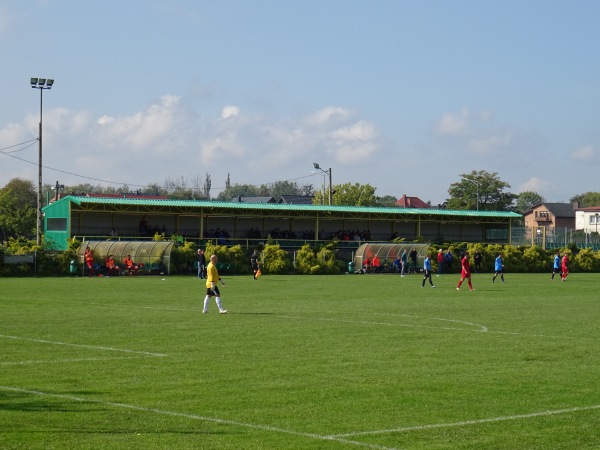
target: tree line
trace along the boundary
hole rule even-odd
[[[161,185],[154,183],[134,189],[125,184],[119,187],[83,184],[61,188],[61,195],[84,195],[88,193],[118,194],[163,196],[170,199],[211,199],[228,202],[238,197],[272,197],[276,199],[283,195],[312,196],[313,205],[329,204],[329,192],[325,190],[315,190],[312,184],[299,184],[293,181],[277,181],[273,183],[256,185],[232,183],[228,173],[224,189],[215,197],[211,197],[212,183],[210,174],[206,173],[204,179],[187,180],[183,177],[174,179],[169,178]],[[463,210],[513,211],[522,214],[538,204],[546,202],[545,198],[536,192],[530,191],[514,194],[509,191],[510,185],[499,178],[498,173],[481,170],[459,175],[459,180],[448,187],[448,199],[442,204],[432,206],[446,209]],[[9,238],[23,237],[28,239],[35,236],[36,229],[37,189],[32,181],[13,177],[0,191],[0,238],[4,243]],[[332,205],[347,206],[394,207],[397,198],[391,195],[377,196],[375,187],[369,184],[345,183],[332,186]],[[570,202],[578,202],[580,207],[591,207],[600,205],[600,192],[587,192],[571,197]],[[56,187],[51,185],[43,185],[43,197],[57,197]]]

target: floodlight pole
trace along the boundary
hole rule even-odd
[[[54,81],[53,79],[37,78],[31,78],[30,82],[32,88],[39,89],[40,91],[40,110],[39,133],[38,142],[39,146],[38,165],[38,182],[37,205],[36,241],[38,246],[41,244],[42,217],[42,153],[42,122],[43,100],[43,91],[52,88]]]
[[[479,211],[479,182],[469,178],[463,177],[461,178],[464,180],[470,182],[475,185],[476,185],[476,210]]]
[[[314,168],[328,175],[329,179],[329,193],[328,197],[329,205],[330,207],[332,204],[332,193],[333,195],[332,186],[332,169],[330,168],[327,170],[321,169],[318,163],[313,163]]]

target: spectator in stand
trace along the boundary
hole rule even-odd
[[[146,215],[144,215],[140,221],[139,224],[139,234],[142,236],[146,236],[148,233],[148,223],[146,219]]]

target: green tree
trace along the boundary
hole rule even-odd
[[[37,189],[31,181],[18,178],[12,178],[0,192],[0,227],[4,229],[3,237],[31,237],[35,234],[37,218]]]
[[[283,181],[276,181],[270,188],[270,195],[276,199],[283,195],[303,195],[303,187],[298,186],[297,182]]]
[[[516,199],[515,209],[517,213],[523,214],[531,209],[536,205],[545,202],[545,198],[539,194],[535,192],[531,191],[526,191],[519,194]]]
[[[578,201],[579,207],[591,207],[600,206],[600,192],[586,192],[586,193],[574,196],[570,199],[571,203]]]
[[[391,207],[395,207],[395,202],[396,204],[397,199],[396,197],[389,195],[385,195],[387,196],[377,197],[376,202],[376,206]]]
[[[244,184],[229,184],[225,189],[218,194],[217,200],[222,201],[230,201],[234,198],[239,196],[243,197],[254,196],[258,196],[259,192],[256,186],[252,185]]]
[[[332,197],[333,205],[354,206],[373,206],[377,205],[377,198],[374,193],[376,189],[368,184],[362,185],[358,183],[353,184],[349,183],[339,185],[335,185],[332,189],[333,193]],[[319,191],[316,191],[313,200],[313,204],[319,205],[323,204],[328,205],[328,192],[325,193],[325,198],[323,198],[323,193]]]
[[[447,208],[461,210],[488,210],[501,211],[510,210],[517,195],[507,192],[503,189],[510,188],[509,184],[499,179],[497,173],[490,173],[484,170],[480,171],[473,171],[468,174],[461,174],[461,181],[452,184],[447,192],[451,195],[447,202]]]
[[[206,171],[205,180],[202,186],[202,192],[204,196],[208,199],[210,199],[211,182],[211,178],[209,173],[207,172]]]

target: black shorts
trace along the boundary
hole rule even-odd
[[[208,288],[207,289],[206,295],[211,296],[215,296],[220,297],[220,293],[218,287],[216,286],[215,285],[214,289]]]

